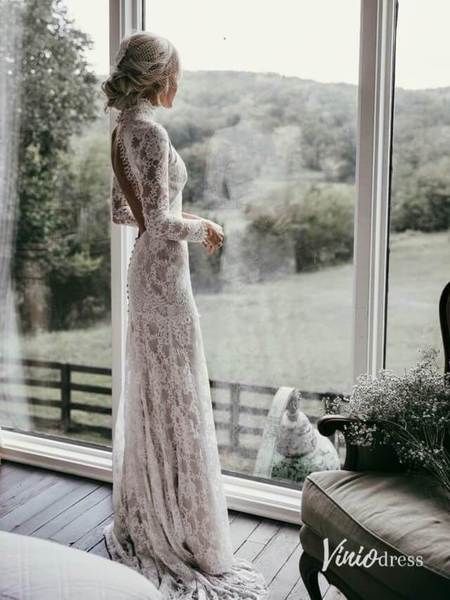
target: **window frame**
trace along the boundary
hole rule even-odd
[[[385,367],[389,248],[389,227],[391,183],[393,111],[395,87],[395,47],[398,0],[361,0],[359,77],[357,126],[356,195],[354,258],[353,319],[353,380],[355,384],[359,374],[365,373],[375,376],[380,369]]]
[[[361,0],[360,9],[358,107],[357,121],[356,196],[354,231],[353,330],[353,380],[361,373],[374,373],[385,364],[385,342],[387,299],[390,189],[391,169],[393,104],[394,96],[395,36],[398,0]],[[71,441],[64,441],[48,436],[0,429],[0,458],[112,483],[112,452]],[[124,381],[127,318],[126,271],[137,228],[111,224],[112,351],[112,412],[115,425],[118,404]],[[301,491],[236,474],[236,476],[224,473],[223,482],[229,508],[261,516],[298,524],[300,519]],[[145,19],[145,0],[110,0],[110,61],[112,65],[122,35],[151,26]]]

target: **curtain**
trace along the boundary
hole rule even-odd
[[[10,362],[12,358],[20,357],[19,341],[11,267],[14,251],[14,241],[18,202],[16,192],[16,187],[18,172],[18,156],[20,129],[20,102],[22,19],[23,4],[22,0],[0,0],[0,382],[0,426],[11,423],[10,413],[8,408],[13,400],[11,386],[5,383],[5,379],[13,379],[20,382],[22,378],[22,366],[16,362]],[[0,427],[0,449],[2,444]]]

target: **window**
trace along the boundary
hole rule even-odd
[[[386,366],[397,371],[403,371],[419,359],[418,350],[430,346],[439,350],[443,368],[444,361],[438,314],[439,297],[449,278],[450,246],[449,230],[450,218],[450,52],[446,27],[450,14],[450,7],[445,0],[411,0],[400,4],[399,13],[396,58],[396,75],[391,213],[390,218],[390,247]]]
[[[9,198],[10,215],[3,214],[3,225],[8,226],[9,264],[2,263],[2,276],[9,272],[9,282],[2,290],[8,292],[7,313],[2,334],[2,383],[0,393],[1,425],[5,428],[64,437],[69,439],[111,446],[111,397],[110,216],[106,199],[109,193],[109,120],[103,112],[100,82],[109,71],[109,16],[108,0],[87,3],[82,0],[67,0],[63,2],[28,0],[20,8],[10,5],[17,21],[14,35],[22,40],[21,70],[17,80],[21,111],[18,126],[18,173],[16,189]]]
[[[23,180],[14,193],[14,141],[22,143],[13,121],[0,120],[10,152],[0,152],[0,168],[11,177],[0,179],[1,193],[9,201],[0,203],[3,251],[0,260],[0,294],[7,318],[1,321],[1,357],[50,361],[58,368],[2,363],[0,393],[1,455],[104,480],[111,480],[110,411],[115,414],[123,379],[126,315],[125,274],[134,235],[133,227],[110,226],[107,202],[109,125],[103,111],[99,81],[105,76],[123,35],[142,28],[159,32],[173,41],[182,55],[183,77],[172,111],[158,113],[188,167],[189,179],[182,197],[186,210],[203,214],[223,224],[228,238],[220,256],[208,257],[198,247],[190,246],[191,271],[205,342],[219,445],[229,506],[297,522],[302,473],[271,472],[272,460],[285,461],[271,434],[289,402],[300,391],[300,409],[313,424],[321,409],[321,396],[349,393],[357,375],[383,366],[390,155],[392,80],[396,4],[389,0],[285,1],[273,8],[263,3],[104,0],[88,4],[81,0],[27,0],[32,10],[22,22],[21,1],[0,5],[10,24],[4,45],[9,60],[0,62],[0,74],[9,92],[0,96],[2,107],[20,106],[17,84],[36,85],[28,95],[40,133],[20,151],[18,169]],[[53,87],[32,65],[38,55],[44,66],[54,58],[43,43],[39,53],[29,52],[56,6],[74,20],[73,27],[90,36],[94,44],[75,54],[58,45],[58,66],[62,59],[81,62],[77,71],[66,70]],[[49,176],[43,178],[41,156],[53,124],[64,126],[49,109],[54,105],[72,116],[61,154],[47,165]],[[65,371],[65,382],[73,378],[70,419],[62,405],[58,363],[83,364],[84,372]],[[390,290],[401,280],[392,244]],[[18,68],[22,34],[29,57],[22,74]],[[388,345],[396,339],[390,328],[403,325],[389,313]],[[93,373],[92,368],[113,369],[111,406],[111,376]],[[71,112],[73,105],[92,110],[90,122],[81,111]],[[391,220],[401,203],[394,190]],[[400,135],[393,146],[400,160]],[[81,72],[91,73],[78,88]],[[17,225],[18,238],[13,249],[12,234]],[[55,274],[43,283],[42,272]],[[94,384],[110,389],[102,395]],[[22,194],[25,180],[32,183]]]
[[[336,466],[337,457],[312,452],[295,462],[289,457],[294,448],[285,440],[285,458],[275,449],[271,421],[297,397],[299,427],[307,428],[297,453],[305,453],[314,435],[305,419],[314,424],[322,411],[322,396],[349,393],[352,385],[352,306],[358,58],[360,2],[337,2],[330,0],[292,2],[284,0],[276,5],[256,1],[226,2],[148,0],[146,29],[168,36],[180,52],[183,75],[171,110],[159,109],[157,118],[166,126],[175,146],[187,164],[189,179],[182,196],[186,210],[211,218],[223,226],[226,239],[221,254],[208,257],[203,248],[190,246],[191,273],[201,320],[213,397],[216,427],[223,469],[228,472],[261,477],[300,485],[307,471]],[[294,469],[299,474],[296,482],[287,474]]]

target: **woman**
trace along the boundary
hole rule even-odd
[[[187,179],[186,165],[173,146],[166,130],[156,119],[156,106],[171,107],[180,76],[180,63],[177,51],[166,38],[143,31],[122,40],[114,71],[101,87],[107,96],[107,106],[119,109],[120,113],[112,137],[111,155],[113,168],[112,215],[113,222],[136,225],[139,229],[128,267],[128,324],[124,394],[120,400],[113,449],[113,487],[114,521],[103,530],[110,557],[136,569],[152,581],[165,599],[202,600],[259,600],[268,597],[263,575],[254,570],[250,562],[233,557],[226,502],[223,490],[207,370],[198,313],[191,287],[188,257],[188,242],[202,243],[210,254],[223,244],[223,230],[217,223],[182,211],[182,191]]]

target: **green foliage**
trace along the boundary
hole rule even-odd
[[[324,173],[328,181],[347,182],[354,182],[356,158],[356,140],[355,127],[350,114],[347,115],[343,122],[338,124],[336,122],[328,123],[317,114],[306,119],[302,126],[302,149],[303,163],[307,168]]]
[[[27,262],[32,261],[35,274],[45,287],[55,280],[60,282],[76,273],[82,278],[96,270],[96,262],[82,254],[76,234],[79,211],[75,189],[75,179],[68,156],[71,136],[80,132],[83,124],[96,118],[95,93],[96,77],[88,68],[83,52],[91,43],[86,35],[74,27],[61,0],[26,0],[23,9],[23,42],[21,100],[21,118],[19,158],[18,197],[19,218],[16,234],[16,249],[14,269],[17,290],[22,296],[21,307],[22,327],[26,330],[33,326],[31,317],[32,307],[27,305],[25,290],[29,282],[27,275]]]
[[[303,457],[297,457],[293,458],[285,458],[273,466],[271,474],[271,479],[279,479],[294,482],[303,482],[312,471],[310,463],[306,462]]]
[[[243,124],[250,124],[253,131],[262,130],[270,136],[281,128],[294,127],[301,132],[299,142],[295,147],[301,156],[301,162],[290,164],[288,156],[280,169],[280,177],[287,181],[295,181],[298,186],[316,181],[354,183],[356,158],[356,114],[357,87],[346,84],[327,84],[269,73],[248,73],[200,71],[185,73],[178,100],[180,107],[167,120],[170,128],[173,121],[180,124],[180,133],[175,125],[173,134],[188,152],[192,141],[201,140],[206,144],[212,137],[216,138],[213,152],[221,152],[227,168],[226,180],[235,182],[238,170],[232,165],[236,149],[227,145],[233,130]],[[395,119],[394,123],[392,229],[399,232],[408,229],[434,231],[448,229],[448,195],[445,191],[449,169],[445,162],[450,154],[450,88],[431,90],[404,90],[398,87],[395,98]],[[252,156],[246,162],[248,181],[261,179],[260,175],[252,166]],[[189,173],[195,173],[195,179],[201,180],[200,163],[193,161],[192,165],[188,162]],[[244,147],[249,146],[244,127],[241,135],[237,134],[235,140]],[[437,192],[430,187],[434,174],[441,183]],[[202,190],[193,186],[195,193],[191,196],[197,201]],[[195,127],[195,137],[185,134]],[[422,169],[424,180],[420,182],[417,178]],[[268,177],[267,188],[271,187],[272,181]],[[199,123],[202,127],[201,138],[198,132]]]
[[[353,190],[349,187],[324,187],[313,185],[305,195],[301,204],[290,206],[287,215],[286,231],[294,238],[294,249],[297,272],[338,264],[350,260],[353,254],[353,235],[354,201]],[[283,222],[282,229],[286,228]]]
[[[322,267],[341,263],[351,259],[353,252],[353,225],[354,199],[351,187],[313,184],[298,199],[294,197],[290,201],[281,204],[271,211],[247,209],[247,214],[251,220],[248,230],[248,239],[255,249],[256,254],[265,266],[279,262],[289,249],[293,254],[296,272],[315,270]],[[282,246],[282,253],[277,253],[275,248]]]
[[[447,155],[432,163],[426,163],[404,177],[396,188],[392,203],[392,214],[391,227],[396,231],[403,231],[409,229],[427,232],[438,231],[444,231],[450,228],[450,159]]]

